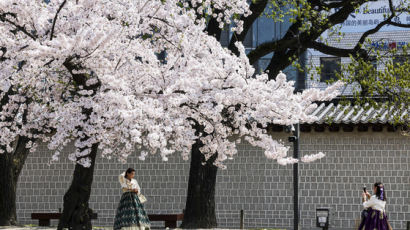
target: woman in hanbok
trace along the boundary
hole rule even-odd
[[[119,204],[116,213],[114,224],[114,230],[141,230],[150,229],[150,222],[138,195],[141,193],[141,189],[137,182],[134,178],[135,174],[135,170],[129,167],[125,172],[119,175],[119,180],[123,193]]]
[[[389,230],[390,228],[385,210],[386,202],[386,193],[383,184],[380,182],[376,182],[373,187],[373,191],[374,195],[372,197],[367,191],[363,192],[362,196],[363,200],[363,205],[364,209],[367,209],[367,216],[363,222],[359,227],[359,230]]]

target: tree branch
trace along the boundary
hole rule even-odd
[[[252,2],[251,6],[250,4],[250,9],[252,13],[249,17],[242,16],[241,19],[244,23],[243,27],[243,31],[239,34],[235,32],[233,35],[229,45],[228,48],[230,50],[237,55],[239,55],[239,53],[237,48],[234,43],[238,41],[243,42],[249,30],[252,26],[254,22],[263,12],[267,4],[268,0],[257,0]]]
[[[410,24],[402,24],[390,21],[395,17],[395,14],[394,7],[392,1],[393,0],[389,0],[389,6],[392,13],[387,19],[380,23],[374,28],[367,31],[363,33],[361,37],[353,49],[344,49],[325,45],[325,44],[314,41],[310,42],[310,48],[313,48],[323,53],[341,57],[348,57],[349,55],[358,54],[362,57],[364,58],[368,58],[368,56],[367,52],[363,49],[361,47],[365,41],[368,36],[377,32],[384,26],[386,25],[390,25],[407,28],[410,28]]]
[[[285,50],[280,50],[282,51],[276,52],[274,53],[268,65],[265,70],[268,74],[268,79],[270,80],[275,79],[278,73],[291,63],[289,60],[290,59],[283,58],[279,58],[287,56]]]
[[[316,38],[313,40],[315,40],[325,31],[333,27],[334,26],[343,22],[347,19],[352,12],[354,12],[355,8],[352,4],[347,4],[339,10],[328,17],[328,23],[323,23],[320,27],[313,31],[315,32],[309,37],[311,37]],[[367,1],[363,0],[360,4],[362,4]],[[304,32],[305,35],[308,32]]]
[[[395,14],[394,8],[392,0],[389,0],[389,6],[390,10],[392,13],[387,19],[380,23],[374,28],[369,30],[362,34],[362,35],[358,42],[354,48],[355,50],[359,50],[361,45],[365,42],[365,40],[368,36],[377,32],[384,26],[390,24],[392,19],[394,18]]]
[[[380,23],[374,28],[369,30],[362,34],[361,38],[359,40],[354,49],[358,50],[363,43],[365,42],[365,40],[368,36],[377,32],[384,26],[388,24],[394,16],[394,14],[391,15],[391,16],[384,21]]]
[[[390,22],[387,24],[391,25],[404,28],[410,28],[410,24],[403,24],[394,22]]]
[[[17,16],[15,14],[11,13],[2,13],[4,14],[0,14],[0,21],[9,23],[10,24],[14,26],[17,30],[22,32],[34,40],[38,39],[37,38],[37,36],[30,33],[26,30],[24,25],[22,26],[19,25],[14,22],[13,22],[6,18],[7,15],[9,15],[15,18],[17,18]]]
[[[51,27],[50,42],[53,38],[53,36],[56,22],[59,12],[60,12],[66,3],[66,0],[64,0],[58,9],[53,20],[52,29]]]
[[[359,53],[360,53],[360,56],[366,58],[367,56],[367,52],[363,49],[359,49],[357,50],[353,48],[354,49],[347,49],[329,46],[322,43],[316,41],[312,41],[309,46],[308,48],[312,48],[317,50],[325,54],[327,54],[339,57],[349,57],[349,55],[353,55]]]
[[[297,39],[282,39],[277,41],[267,42],[260,45],[250,52],[247,54],[250,64],[254,64],[260,58],[274,51],[276,51],[280,49],[285,49],[294,45],[297,43]]]
[[[14,149],[13,160],[14,164],[12,166],[16,175],[19,175],[24,165],[24,163],[26,159],[30,152],[30,150],[26,148],[26,144],[30,141],[35,142],[35,139],[24,137],[26,136],[18,136],[17,139],[17,144],[15,150]]]
[[[268,66],[265,71],[268,71],[268,78],[271,79],[275,79],[279,72],[283,70],[288,66],[292,64],[293,61],[296,61],[292,58],[295,56],[299,57],[302,53],[306,51],[307,48],[297,48],[289,50],[286,52],[282,51],[278,52],[275,52]]]
[[[215,37],[219,42],[221,35],[222,30],[223,29],[219,28],[219,22],[213,17],[212,17],[209,22],[206,30],[208,34],[209,35]],[[215,10],[215,13],[218,14],[222,11],[219,10]]]
[[[290,49],[299,47],[304,48],[308,47],[309,41],[314,41],[325,31],[333,26],[343,22],[348,18],[349,14],[353,12],[355,8],[350,4],[345,3],[344,7],[335,13],[329,16],[329,23],[324,24],[312,31],[313,30],[306,31],[300,34],[298,30],[301,24],[301,19],[300,18],[293,24],[289,28],[287,32],[282,39],[262,44],[252,51],[247,55],[251,64],[255,63],[258,59],[272,52],[276,52],[282,49]],[[287,58],[286,56],[281,58]]]
[[[346,0],[342,1],[334,2],[329,1],[327,2],[320,0],[311,0],[313,1],[309,1],[312,5],[321,7],[322,8],[326,8],[330,9],[339,8],[346,6],[347,4],[351,4],[352,1],[351,0],[347,1]]]
[[[73,72],[86,69],[79,64],[77,64],[73,63],[73,60],[77,57],[69,57],[64,61],[63,65],[70,73],[73,78],[73,80],[77,85],[81,85],[84,89],[93,91],[92,95],[96,95],[97,90],[101,85],[101,83],[97,76],[97,81],[96,83],[91,85],[87,85],[86,83],[89,77],[89,75],[85,73],[75,73]]]

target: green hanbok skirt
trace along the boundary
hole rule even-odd
[[[150,222],[148,217],[144,209],[143,205],[140,201],[136,193],[132,192],[126,192],[122,194],[120,202],[118,207],[116,213],[114,224],[114,230],[125,229],[145,230],[150,228]]]

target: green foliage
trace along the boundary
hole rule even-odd
[[[388,115],[394,120],[393,125],[409,126],[410,116],[409,118],[410,106],[410,62],[409,47],[405,46],[398,49],[392,49],[383,51],[372,49],[368,49],[369,58],[359,57],[351,55],[349,64],[342,66],[342,72],[338,77],[348,84],[353,85],[353,95],[356,104],[363,106],[370,106],[376,109],[385,108],[391,110]]]
[[[272,19],[276,22],[283,22],[286,20],[292,23],[298,23],[298,32],[300,33],[307,32],[307,34],[314,32],[321,31],[323,27],[331,25],[332,29],[331,33],[340,34],[340,27],[336,27],[329,22],[329,15],[334,12],[334,10],[326,7],[321,7],[320,9],[314,6],[311,1],[307,0],[286,0],[280,1],[274,0],[270,0],[267,8],[265,11],[264,16]],[[360,7],[357,4],[356,8]]]

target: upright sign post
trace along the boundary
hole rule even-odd
[[[293,210],[294,208],[294,230],[298,230],[300,229],[299,220],[299,204],[298,200],[299,196],[298,194],[299,172],[298,163],[294,163],[296,164],[293,164],[293,182],[294,194],[293,199],[294,205]],[[295,159],[299,159],[299,139],[300,135],[299,134],[299,124],[295,124],[297,125],[294,125],[293,130],[292,129],[293,136],[289,137],[289,142],[293,142],[293,156]]]

